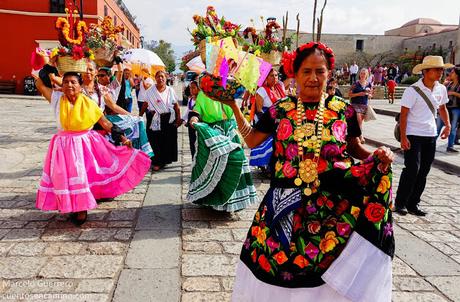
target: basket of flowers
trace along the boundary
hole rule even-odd
[[[53,49],[50,56],[52,58],[57,57],[57,67],[60,73],[63,74],[67,72],[76,72],[81,73],[86,72],[87,59],[94,59],[94,55],[90,48],[86,44],[86,34],[88,30],[86,23],[83,21],[76,22],[74,15],[76,16],[78,12],[76,11],[72,11],[66,8],[67,17],[65,18],[61,17],[56,20],[56,28],[58,31],[58,37],[61,45]],[[69,23],[69,19],[73,21]]]
[[[209,36],[211,39],[216,41],[227,37],[231,37],[234,39],[234,43],[237,45],[242,39],[239,34],[239,30],[241,29],[241,25],[235,24],[225,19],[225,17],[219,18],[214,7],[209,5],[207,8],[206,14],[204,17],[197,15],[193,15],[193,20],[197,27],[192,31],[188,30],[192,36],[192,41],[197,49],[199,49],[202,60],[205,62],[206,58],[206,40]]]
[[[258,55],[265,61],[273,65],[279,65],[282,57],[282,53],[291,47],[293,38],[287,37],[279,38],[279,31],[281,27],[277,22],[275,18],[269,18],[264,30],[258,33],[254,27],[247,27],[243,32],[243,37],[245,38],[244,49],[246,49],[250,52]]]
[[[124,31],[124,26],[114,26],[111,16],[106,16],[100,25],[95,24],[91,24],[87,36],[87,46],[94,52],[96,64],[101,67],[111,67],[113,63],[114,55],[115,51],[120,49],[118,41],[118,34]]]

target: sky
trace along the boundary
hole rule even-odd
[[[289,14],[289,22],[288,26],[291,30],[296,28],[296,16],[299,12],[300,22],[300,30],[311,32],[313,5],[314,0],[219,0],[215,1],[193,0],[123,0],[131,12],[135,17],[145,40],[158,40],[162,39],[173,44],[177,56],[180,57],[185,50],[193,48],[187,28],[193,31],[194,25],[192,18],[194,14],[204,15],[208,5],[213,5],[216,9],[219,16],[224,16],[232,22],[246,26],[254,25],[259,29],[263,27],[260,17],[276,17],[279,23],[282,24],[282,17],[288,10]],[[460,0],[328,0],[324,15],[323,28],[323,33],[350,34],[383,34],[385,30],[396,28],[411,20],[418,18],[433,18],[444,24],[458,25],[460,14]],[[318,12],[321,8],[324,0],[318,0]],[[254,23],[249,22],[253,19]]]

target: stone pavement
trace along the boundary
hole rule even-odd
[[[0,301],[128,301],[229,301],[239,252],[257,205],[234,214],[219,213],[197,207],[184,201],[191,170],[191,161],[185,128],[181,128],[180,137],[180,161],[163,171],[147,176],[137,188],[111,202],[101,203],[97,210],[91,211],[88,222],[81,228],[76,228],[61,215],[34,210],[35,191],[41,172],[42,163],[50,137],[55,131],[50,108],[46,102],[38,99],[16,99],[0,98],[3,110],[0,122],[0,247]],[[422,218],[410,215],[403,217],[397,216],[395,229],[397,249],[394,261],[394,285],[393,302],[423,301],[460,301],[460,211],[459,178],[435,167],[430,174],[426,192],[423,197],[422,205],[430,214]],[[268,181],[254,173],[260,198],[268,188]],[[395,174],[394,184],[396,188],[401,167],[401,158],[394,164]],[[381,131],[369,131],[373,122],[366,124],[366,133],[377,138]]]

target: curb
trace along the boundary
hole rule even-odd
[[[373,107],[372,107],[377,114],[388,115],[386,116],[391,116],[395,117],[399,112],[385,109],[380,109]]]
[[[432,164],[436,167],[441,169],[445,172],[449,174],[454,174],[458,176],[460,176],[460,166],[454,165],[446,161],[437,159],[436,160],[436,156]],[[371,138],[365,137],[365,142],[376,147],[385,146],[391,149],[395,153],[403,155],[403,150],[398,146],[380,142]]]
[[[43,96],[39,95],[36,96],[32,95],[23,95],[5,94],[0,94],[0,100],[5,99],[12,100],[10,99],[23,100],[42,100],[43,98]]]

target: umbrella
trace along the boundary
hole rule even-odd
[[[140,73],[140,70],[145,68],[150,69],[151,74],[153,75],[159,70],[165,70],[165,65],[162,61],[158,55],[151,51],[146,49],[128,49],[125,53],[122,59],[131,64],[134,73]]]

